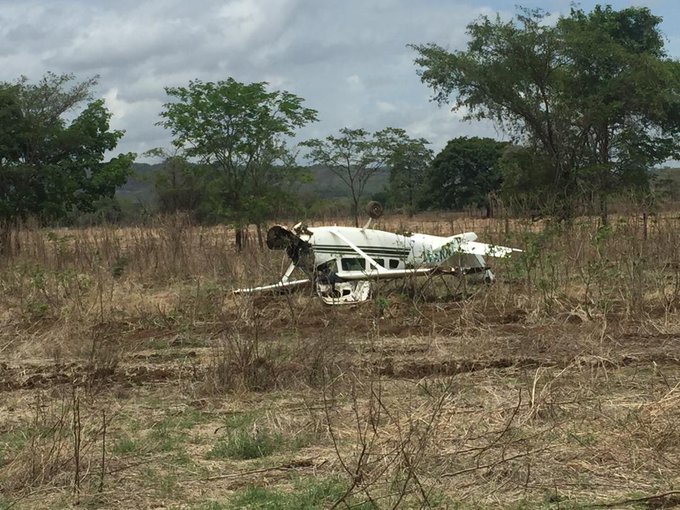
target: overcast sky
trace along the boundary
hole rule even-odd
[[[299,138],[323,137],[345,127],[377,130],[389,126],[405,128],[411,136],[428,138],[436,152],[451,138],[470,134],[503,138],[489,123],[460,122],[459,115],[430,101],[431,91],[419,81],[413,61],[416,54],[406,44],[435,42],[450,49],[462,49],[466,41],[465,25],[486,13],[509,17],[516,11],[515,4],[546,9],[555,14],[569,12],[569,0],[525,1],[480,0],[467,2],[456,0],[89,0],[0,0],[0,81],[13,81],[23,74],[35,82],[47,71],[74,73],[80,80],[97,74],[101,77],[95,93],[104,98],[113,115],[112,126],[127,131],[118,148],[122,152],[143,152],[154,147],[169,146],[169,133],[156,125],[163,102],[168,101],[163,87],[187,85],[189,80],[216,81],[232,77],[241,82],[268,81],[272,88],[287,90],[306,99],[306,105],[318,110],[320,121],[304,129]],[[617,9],[633,5],[645,5],[664,19],[662,26],[670,56],[680,58],[680,0],[609,1]],[[582,1],[580,7],[589,11],[596,2]]]

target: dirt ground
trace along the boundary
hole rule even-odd
[[[2,267],[0,307],[0,508],[146,508],[205,509],[250,508],[513,508],[680,508],[680,297],[678,251],[672,228],[659,227],[655,234],[655,257],[640,258],[625,228],[603,241],[588,234],[559,234],[531,253],[533,236],[521,248],[537,257],[497,269],[498,282],[491,286],[409,282],[377,288],[372,299],[362,305],[327,307],[307,292],[276,296],[233,296],[229,290],[246,282],[268,281],[278,270],[278,261],[259,251],[238,259],[203,232],[167,228],[152,238],[124,233],[125,244],[112,233],[69,234],[69,238],[22,238],[22,252]],[[486,236],[501,238],[504,227],[501,221]]]
[[[122,323],[99,325],[98,338],[115,343],[108,354],[81,361],[19,356],[21,336],[5,352],[12,352],[0,366],[3,509],[83,506],[109,508],[297,508],[285,495],[309,492],[309,507],[365,505],[371,507],[516,508],[570,508],[600,504],[621,507],[663,508],[679,504],[680,463],[680,328],[659,323],[623,323],[605,328],[598,322],[568,317],[537,321],[519,312],[493,318],[468,316],[460,303],[427,304],[414,311],[398,301],[378,312],[372,304],[328,310],[311,302],[292,328],[284,296],[257,305],[264,330],[232,331],[203,325],[183,332],[168,327],[130,328]],[[80,433],[78,488],[74,478],[74,433]],[[257,355],[246,354],[258,335]],[[257,367],[245,378],[246,365]]]

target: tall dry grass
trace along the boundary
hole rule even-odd
[[[153,226],[141,228],[23,229],[12,232],[8,250],[0,260],[0,318],[6,327],[50,323],[77,330],[88,324],[129,320],[136,321],[155,316],[172,319],[172,314],[195,321],[218,321],[226,306],[239,307],[239,302],[230,302],[230,289],[276,281],[289,262],[282,252],[271,252],[252,244],[239,254],[234,248],[231,232],[225,227],[193,227],[183,215],[157,219]],[[680,216],[671,213],[653,217],[645,224],[640,216],[615,217],[609,227],[599,227],[595,219],[582,217],[569,226],[512,219],[461,218],[453,215],[424,215],[411,218],[395,216],[379,220],[374,228],[445,235],[466,231],[476,231],[482,241],[521,248],[523,253],[510,259],[491,261],[500,282],[474,304],[482,309],[507,313],[514,309],[537,317],[569,314],[588,319],[611,316],[627,318],[666,315],[675,312],[680,294]]]
[[[376,222],[375,228],[443,235],[475,230],[482,241],[521,248],[523,254],[492,262],[498,281],[492,286],[472,286],[458,280],[434,278],[380,283],[369,303],[354,307],[326,307],[311,295],[233,296],[231,289],[276,281],[288,264],[284,254],[260,249],[254,241],[238,253],[229,228],[194,226],[183,215],[156,219],[151,226],[133,228],[47,229],[23,228],[12,232],[7,251],[0,260],[0,390],[38,390],[33,406],[13,422],[0,420],[0,432],[16,443],[0,466],[5,492],[26,495],[50,486],[78,491],[77,484],[116,473],[99,463],[99,451],[106,453],[106,419],[97,403],[107,395],[100,389],[128,385],[173,381],[176,399],[197,402],[229,394],[229,401],[254,391],[260,400],[282,389],[305,393],[316,436],[334,454],[328,464],[348,480],[346,498],[359,498],[378,507],[445,505],[447,493],[468,495],[491,506],[495,492],[517,501],[520,494],[544,491],[557,498],[569,497],[569,486],[581,496],[609,482],[612,466],[629,478],[614,481],[629,489],[658,471],[663,474],[643,487],[649,493],[672,482],[673,445],[677,443],[677,388],[672,370],[672,342],[679,335],[680,267],[679,214],[671,212],[645,219],[634,214],[617,216],[603,229],[594,218],[578,218],[571,226],[508,218],[486,219],[449,215],[391,216]],[[633,445],[635,457],[627,457],[620,444]],[[55,378],[46,370],[30,372],[42,364],[54,368]],[[647,341],[655,350],[644,360]],[[323,223],[350,224],[339,217]],[[161,360],[155,367],[147,359]]]
[[[193,226],[184,215],[160,218],[151,226],[132,228],[46,229],[24,228],[12,232],[9,248],[0,260],[0,360],[50,359],[57,363],[73,359],[84,361],[93,374],[105,375],[115,370],[122,356],[143,347],[141,340],[157,333],[202,335],[215,341],[224,338],[221,354],[230,353],[231,361],[243,356],[234,339],[251,336],[258,327],[265,337],[291,334],[293,338],[316,337],[331,325],[332,331],[369,337],[394,334],[452,332],[465,335],[465,328],[493,328],[506,323],[549,324],[590,324],[601,338],[625,323],[672,332],[678,330],[677,312],[680,301],[680,215],[669,212],[646,220],[636,215],[614,217],[610,226],[601,227],[594,218],[579,218],[571,225],[515,219],[466,218],[455,215],[394,216],[381,219],[374,227],[392,231],[424,232],[444,236],[464,231],[476,231],[481,241],[517,247],[524,251],[510,258],[491,261],[499,281],[491,286],[472,286],[463,281],[438,277],[391,282],[376,286],[372,302],[347,314],[327,308],[306,294],[275,296],[233,296],[231,289],[276,281],[289,263],[284,253],[260,249],[255,242],[237,253],[228,228]],[[283,357],[297,359],[295,353]]]

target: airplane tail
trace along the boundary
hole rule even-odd
[[[503,258],[514,252],[521,252],[521,250],[502,246],[498,246],[485,243],[477,242],[477,235],[473,232],[469,232],[456,235],[444,239],[440,245],[433,247],[433,254],[435,259],[441,264],[462,267],[487,267],[483,257],[489,256],[499,258]]]
[[[478,236],[473,232],[467,232],[458,234],[445,238],[443,238],[439,246],[435,246],[432,248],[436,249],[440,248],[446,245],[451,243],[455,243],[472,242],[477,240]]]

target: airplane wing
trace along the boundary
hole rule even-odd
[[[421,276],[430,274],[434,272],[445,272],[461,274],[466,274],[472,270],[479,271],[480,267],[466,268],[457,268],[445,269],[440,266],[402,269],[393,270],[384,268],[376,262],[373,258],[358,247],[339,231],[331,230],[333,234],[344,242],[366,261],[367,271],[338,271],[336,275],[344,280],[366,280],[396,278],[410,276]],[[451,255],[456,254],[463,254],[498,257],[503,258],[514,252],[522,252],[517,249],[487,244],[474,241],[476,234],[472,233],[467,233],[455,237],[448,245],[448,251],[452,251]],[[488,269],[484,265],[481,269]]]
[[[302,286],[311,282],[310,278],[295,280],[289,280],[289,278],[295,268],[295,263],[291,263],[279,282],[269,285],[247,288],[237,289],[232,292],[235,294],[244,294],[269,291],[280,291],[289,288]]]
[[[459,252],[468,254],[494,257],[499,258],[503,258],[515,252],[521,252],[521,250],[502,246],[499,246],[473,241],[462,242],[458,250]]]
[[[471,265],[476,267],[485,263],[483,260],[478,258],[489,256],[499,258],[504,258],[515,252],[521,252],[521,250],[507,247],[477,242],[475,233],[465,233],[448,238],[445,243],[438,246],[433,247],[432,251],[425,257],[427,261],[431,263],[460,265],[462,261],[460,256],[470,256],[473,261]]]
[[[343,280],[349,281],[370,280],[378,280],[407,277],[412,276],[425,276],[435,274],[439,274],[461,276],[476,274],[481,274],[490,268],[486,266],[462,268],[463,267],[451,267],[436,266],[432,267],[426,267],[391,270],[385,270],[379,273],[375,271],[339,271],[335,274]]]
[[[237,289],[232,292],[235,294],[245,294],[268,291],[278,291],[289,288],[302,286],[311,282],[311,279],[302,279],[296,280],[281,281],[274,284],[256,287],[248,288]]]
[[[363,271],[339,271],[335,274],[343,280],[372,280],[397,278],[411,276],[423,276],[439,270],[439,267],[431,267],[427,268],[400,269],[392,270],[384,269],[380,271],[373,270]]]

